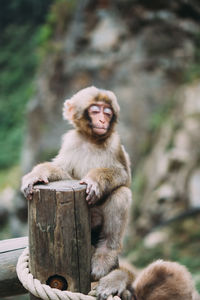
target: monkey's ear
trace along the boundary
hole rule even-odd
[[[74,106],[71,100],[67,99],[64,103],[63,112],[63,118],[69,121],[72,121],[73,120],[73,116],[75,112]]]

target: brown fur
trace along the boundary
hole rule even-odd
[[[195,289],[191,274],[186,268],[186,267],[175,262],[159,260],[152,263],[138,274],[138,271],[134,269],[126,262],[122,262],[120,269],[114,270],[100,280],[97,290],[98,300],[106,300],[110,294],[120,296],[124,300],[200,300],[200,296],[196,289]]]
[[[194,287],[191,275],[185,267],[175,262],[172,262],[159,260],[151,264],[140,273],[136,279],[134,283],[134,287],[135,295],[137,300],[191,300],[200,299],[195,297],[199,296]]]
[[[93,279],[97,280],[105,275],[118,266],[118,254],[120,250],[131,202],[131,192],[128,187],[130,183],[130,163],[127,154],[122,146],[118,135],[115,129],[119,111],[119,107],[115,95],[110,91],[101,90],[94,87],[89,87],[77,93],[70,99],[65,101],[63,115],[76,127],[64,135],[62,146],[57,156],[50,162],[41,164],[35,167],[33,171],[23,177],[22,182],[22,190],[27,198],[31,198],[33,185],[39,181],[48,181],[64,179],[78,179],[87,184],[87,197],[86,199],[91,206],[92,224],[92,238],[95,251],[92,260],[92,267],[91,274]],[[88,112],[89,106],[99,101],[104,101],[111,106],[113,112],[113,116],[107,131],[103,136],[94,134]]]
[[[134,277],[134,275],[129,270],[122,267],[119,269],[114,270],[104,277],[100,279],[99,284],[97,287],[97,291],[98,299],[101,300],[106,300],[111,295],[115,296],[116,295],[120,297],[124,300],[131,300],[132,298],[132,289],[131,285],[133,281]]]

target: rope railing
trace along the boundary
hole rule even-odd
[[[20,281],[26,290],[27,290],[32,294],[37,297],[44,300],[96,300],[96,294],[95,290],[89,291],[91,292],[87,295],[81,293],[66,291],[62,291],[58,289],[54,288],[52,288],[46,284],[42,284],[38,279],[34,278],[29,269],[29,252],[28,248],[29,247],[25,248],[18,260],[18,262],[16,268],[17,274]]]

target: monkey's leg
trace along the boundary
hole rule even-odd
[[[118,254],[121,248],[122,239],[126,224],[127,224],[128,214],[131,202],[131,191],[126,187],[120,187],[114,191],[108,197],[105,202],[102,206],[103,218],[103,224],[99,242],[97,244],[95,252],[92,258],[92,265],[91,276],[93,280],[97,280],[109,273],[112,270],[118,268]]]

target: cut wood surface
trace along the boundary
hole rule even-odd
[[[60,181],[56,182],[52,182],[46,185],[37,185],[34,187],[33,200],[29,202],[29,237],[30,267],[31,273],[43,283],[47,283],[54,287],[81,292],[87,294],[90,289],[90,252],[91,244],[90,221],[89,209],[85,200],[85,185],[81,185],[76,181]],[[31,296],[31,299],[38,299]]]

